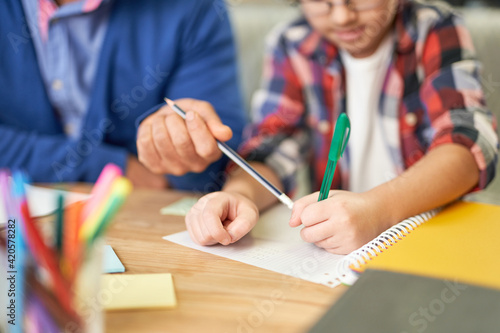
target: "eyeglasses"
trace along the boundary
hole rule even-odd
[[[300,6],[304,12],[311,16],[317,16],[328,15],[331,11],[334,6],[338,6],[345,5],[349,9],[353,11],[363,11],[373,9],[379,7],[385,0],[342,0],[338,1],[318,0],[300,0]]]

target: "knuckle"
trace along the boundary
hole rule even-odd
[[[144,152],[143,153],[139,152],[138,153],[138,159],[140,163],[144,164],[148,163],[149,159],[150,161],[149,155]]]
[[[192,226],[194,219],[195,221],[196,215],[194,211],[193,213],[193,208],[189,210],[185,217],[185,223],[187,228],[190,229]]]
[[[200,130],[201,126],[200,125],[199,114],[197,117],[197,113],[193,111],[190,111],[194,113],[194,119],[187,120],[186,123],[187,126],[189,131],[191,132],[195,132],[199,130]]]
[[[169,142],[169,137],[166,132],[167,131],[161,130],[158,131],[154,133],[154,138],[155,142],[159,143],[160,144],[165,144],[168,140]]]
[[[159,163],[149,161],[145,161],[140,158],[139,159],[139,160],[147,169],[156,174],[157,174],[161,173],[162,169],[161,165],[157,164]]]
[[[182,168],[178,168],[177,167],[173,168],[170,168],[168,172],[170,174],[176,176],[181,176],[185,174],[185,173]]]
[[[185,135],[181,135],[177,136],[174,143],[177,149],[182,150],[186,150],[190,148],[191,146],[191,140]]]
[[[150,160],[143,156],[139,156],[138,159],[141,164],[146,168],[153,173],[158,174],[162,174],[164,171],[165,170],[160,163]]]
[[[308,237],[307,233],[306,228],[304,228],[300,231],[300,235],[303,240],[307,242],[308,242]]]
[[[212,109],[212,105],[208,101],[202,100],[201,100],[199,104],[200,106],[200,108],[202,108],[206,110]]]
[[[207,245],[204,243],[205,239],[199,236],[196,237],[192,240],[194,240],[196,244],[203,246]]]
[[[298,200],[294,202],[294,205],[293,210],[296,212],[300,212],[301,216],[302,215],[305,208],[306,207],[302,200]]]
[[[148,155],[144,154],[138,154],[138,161],[147,168],[151,170],[156,167],[156,165]]]
[[[207,195],[205,195],[200,198],[195,206],[192,207],[196,207],[201,210],[203,208],[200,208],[206,206],[206,205],[211,198],[211,195],[209,194]]]
[[[141,147],[143,147],[149,144],[150,142],[150,136],[143,132],[141,133],[139,133],[137,139],[137,145]]]
[[[305,206],[307,207],[303,207],[300,217],[302,221],[311,221],[312,217],[315,216],[315,212],[314,208],[310,206]]]
[[[199,163],[193,163],[193,165],[191,167],[191,171],[198,173],[202,172],[206,169],[207,165],[206,163],[201,163],[201,162]]]
[[[197,152],[199,156],[206,160],[208,160],[212,161],[219,158],[221,154],[220,150],[218,149],[216,145],[204,145],[199,148]]]
[[[204,237],[200,242],[200,245],[205,246],[212,245],[214,242],[210,239],[208,237]]]
[[[224,232],[220,229],[217,229],[213,231],[212,230],[213,236],[216,240],[223,239],[225,235],[224,236]]]
[[[204,221],[205,221],[209,220],[213,218],[213,214],[211,210],[210,210],[208,206],[201,212],[201,216]]]
[[[165,169],[164,169],[160,166],[156,164],[154,166],[150,167],[149,166],[149,170],[155,174],[163,174],[165,171]]]
[[[326,241],[324,240],[319,241],[314,243],[317,247],[323,248],[326,248],[327,247],[326,245]]]

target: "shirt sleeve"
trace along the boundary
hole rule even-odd
[[[287,41],[284,36],[286,29],[274,29],[267,39],[262,82],[261,87],[255,94],[252,101],[252,123],[245,134],[245,141],[240,150],[241,154],[249,161],[255,161],[264,163],[268,166],[277,174],[281,181],[286,193],[291,194],[296,188],[296,174],[300,165],[305,162],[309,141],[309,134],[305,125],[305,110],[301,83],[293,67],[293,55],[289,54]]]
[[[127,153],[125,148],[120,148],[103,143],[93,144],[91,138],[83,138],[79,140],[71,140],[63,135],[42,135],[35,132],[19,131],[5,125],[0,125],[0,153],[0,168],[6,168],[23,170],[30,176],[30,180],[34,182],[62,182],[95,181],[103,168],[107,163],[114,163],[124,170],[127,159]]]
[[[232,129],[233,136],[227,143],[230,147],[236,150],[241,143],[243,130],[247,121],[239,89],[235,45],[227,8],[223,0],[200,0],[189,8],[190,12],[185,14],[185,19],[179,26],[178,34],[177,60],[175,67],[170,75],[164,96],[174,100],[182,98],[191,98],[207,101],[212,104],[223,123]],[[213,163],[203,173],[188,173],[182,176],[167,175],[170,185],[176,189],[200,191],[204,193],[218,190],[223,186],[228,158],[224,156],[219,160]],[[162,104],[149,110],[137,119],[136,125],[139,126],[141,121],[159,109]]]
[[[429,149],[448,143],[460,144],[468,148],[473,156],[480,172],[480,180],[476,189],[484,189],[495,176],[498,148],[498,137],[496,131],[496,120],[487,107],[480,80],[481,66],[477,59],[471,38],[461,18],[454,15],[450,15],[438,23],[430,30],[423,47],[422,60],[425,77],[420,90],[420,97],[430,125],[428,132],[429,142]]]

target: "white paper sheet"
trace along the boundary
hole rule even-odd
[[[86,194],[63,191],[29,185],[25,185],[26,193],[28,204],[30,210],[30,214],[35,217],[48,215],[54,212],[57,208],[57,200],[59,192],[64,194],[64,205],[66,206],[75,202],[88,199],[90,195]]]
[[[255,266],[331,287],[339,284],[336,272],[337,263],[345,256],[331,254],[311,244],[304,242],[300,236],[300,228],[291,228],[288,224],[291,212],[285,205],[278,205],[262,214],[257,226],[246,236],[234,244],[228,245],[201,246],[196,244],[191,240],[187,231],[165,236],[164,239],[181,245]]]
[[[34,186],[26,184],[25,187],[29,210],[31,215],[34,217],[46,216],[54,212],[57,208],[57,199],[59,193],[63,193],[65,197],[65,206],[89,198],[89,195],[80,193],[62,191]],[[5,212],[3,200],[0,200],[0,225],[7,222],[7,217]]]

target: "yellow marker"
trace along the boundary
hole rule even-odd
[[[107,224],[107,222],[116,212],[130,192],[131,192],[132,188],[131,182],[127,179],[123,177],[119,177],[112,183],[109,196],[100,204],[98,209],[91,213],[88,218],[83,224],[79,234],[79,238],[81,241],[93,239],[98,230],[102,229],[103,224]]]

